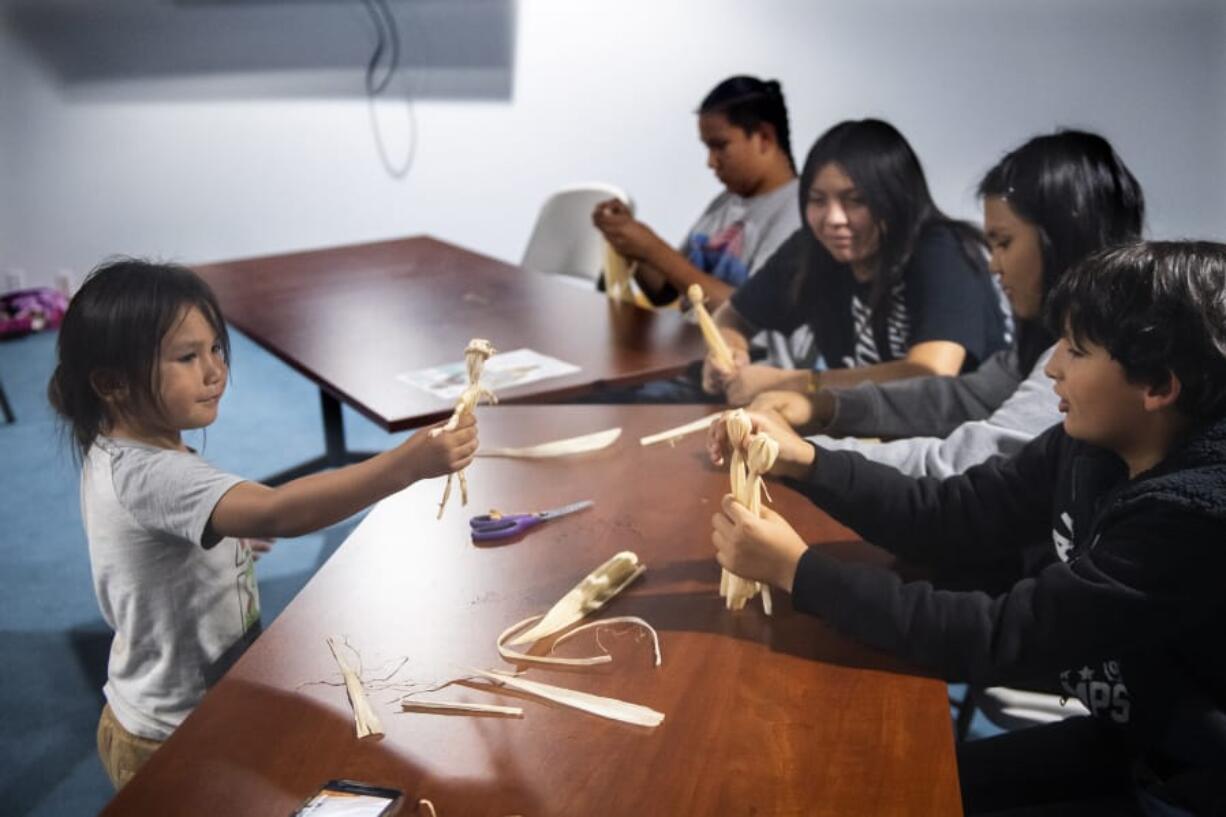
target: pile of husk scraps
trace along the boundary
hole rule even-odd
[[[510,663],[573,666],[589,666],[612,662],[612,657],[608,654],[579,658],[564,658],[551,655],[535,655],[515,650],[515,646],[533,643],[560,633],[602,607],[644,572],[645,568],[633,552],[623,551],[612,557],[589,574],[542,615],[531,617],[508,627],[496,640],[499,655]],[[495,670],[472,669],[472,675],[512,689],[602,717],[648,727],[658,726],[664,719],[664,714],[641,705],[521,678],[521,674]],[[662,664],[658,634],[645,620],[630,615],[592,622],[570,630],[555,641],[552,649],[581,632],[612,626],[633,626],[645,630],[653,642],[655,667]],[[402,705],[409,709],[413,702],[413,695],[402,698]],[[452,711],[470,711],[467,704],[456,704]],[[431,701],[430,705],[437,706],[443,702]]]

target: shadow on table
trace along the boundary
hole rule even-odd
[[[677,631],[716,634],[761,644],[776,652],[851,668],[879,670],[910,675],[927,675],[888,654],[842,635],[821,619],[794,611],[788,593],[773,589],[773,615],[765,616],[759,599],[751,600],[742,611],[727,611],[717,593],[720,569],[715,560],[696,559],[671,562],[652,567],[645,576],[647,583],[611,603],[605,612],[609,616],[634,615],[646,619],[659,631]],[[877,563],[884,568],[892,564],[892,557],[859,541],[823,543],[820,547],[827,553],[859,562]]]

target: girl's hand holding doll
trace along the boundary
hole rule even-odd
[[[402,446],[414,475],[411,481],[439,477],[465,469],[471,464],[478,448],[477,426],[475,416],[467,412],[460,417],[455,430],[445,430],[445,422],[416,431]]]

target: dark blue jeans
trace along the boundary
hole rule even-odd
[[[1078,716],[1054,723],[1017,730],[990,738],[965,742],[958,746],[958,764],[965,815],[1031,815],[1058,816],[1128,815],[1132,817],[1188,817],[1192,814],[1139,789],[1136,777],[1137,761],[1118,727],[1090,716]]]

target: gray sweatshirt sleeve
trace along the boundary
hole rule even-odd
[[[808,438],[824,448],[856,451],[873,461],[891,466],[910,477],[929,476],[943,478],[957,474],[996,455],[1012,456],[1033,438],[1061,420],[1057,398],[1043,369],[1053,350],[1049,349],[1040,357],[1027,378],[1003,404],[986,419],[963,423],[945,438],[931,437],[915,437],[884,443],[875,443],[853,438],[837,439],[820,436]]]
[[[992,354],[976,371],[955,377],[945,376],[918,377],[883,383],[864,383],[851,388],[830,390],[835,402],[834,417],[822,433],[835,436],[903,437],[948,435],[962,423],[985,419],[1001,406],[1017,389],[1023,378],[1015,348]]]

